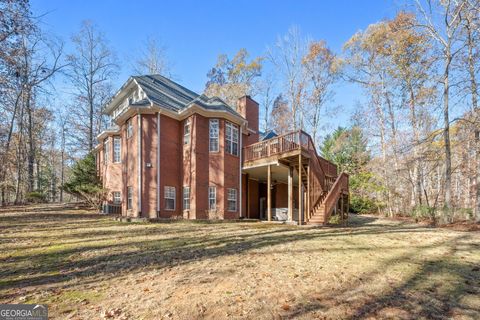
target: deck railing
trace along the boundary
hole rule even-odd
[[[250,161],[268,157],[296,150],[303,148],[307,149],[309,144],[309,135],[302,131],[294,131],[263,141],[244,147],[244,161]]]
[[[309,200],[310,206],[310,212],[307,213],[307,220],[313,214],[315,207],[324,201],[330,211],[334,201],[334,197],[345,185],[345,179],[348,186],[348,176],[342,176],[341,179],[337,179],[337,166],[318,155],[315,146],[311,137],[303,131],[298,131],[291,132],[244,147],[244,161],[246,162],[283,154],[297,150],[305,151],[309,155],[310,178],[309,176],[310,186]],[[299,170],[304,170],[300,167]]]

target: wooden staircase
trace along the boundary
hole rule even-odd
[[[310,182],[310,192],[307,194],[309,205],[305,206],[305,216],[304,221],[310,225],[324,225],[328,222],[330,217],[335,211],[339,202],[343,196],[348,196],[348,176],[345,172],[337,175],[337,167],[318,155],[309,135],[309,141],[306,149],[308,152],[308,156],[300,167],[298,161],[291,162],[291,164],[297,172],[301,182],[306,191]]]
[[[314,206],[310,212],[310,215],[307,219],[307,224],[316,225],[323,225],[327,223],[334,210],[336,210],[338,203],[342,196],[348,196],[348,177],[345,173],[341,173],[336,179],[334,183],[330,187],[328,192],[323,193],[318,204]]]
[[[304,212],[303,223],[315,225],[323,225],[328,223],[330,216],[335,212],[340,200],[345,199],[342,197],[348,197],[348,175],[345,173],[338,174],[336,165],[319,156],[311,137],[306,133],[302,131],[294,131],[263,141],[248,146],[244,148],[244,167],[252,167],[272,162],[273,161],[278,161],[293,168],[298,172],[299,182],[306,192],[306,200],[304,204]]]

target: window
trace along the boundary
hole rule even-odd
[[[127,131],[126,135],[128,139],[129,138],[132,137],[133,133],[133,126],[132,121],[130,118],[128,121],[127,119],[126,128],[126,133]]]
[[[109,161],[110,153],[110,142],[108,138],[104,140],[104,162],[106,165]]]
[[[127,209],[132,209],[133,207],[133,187],[129,186],[128,188],[127,186]]]
[[[190,142],[190,119],[186,119],[184,125],[184,144],[189,144]]]
[[[218,152],[219,150],[219,120],[217,119],[210,119],[209,122],[209,151],[212,152]]]
[[[113,203],[116,204],[121,204],[121,193],[117,191],[112,193],[113,195]]]
[[[114,137],[113,140],[113,162],[116,163],[120,163],[121,161],[121,138],[119,137]]]
[[[165,208],[167,210],[175,210],[175,187],[167,186],[164,187]]]
[[[228,211],[231,211],[236,212],[237,210],[237,189],[230,188],[228,189],[227,190],[227,195],[228,207]]]
[[[185,210],[189,210],[190,208],[190,187],[183,187],[183,209]]]
[[[226,125],[225,140],[226,138],[226,152],[227,152],[233,155],[238,156],[238,127],[231,123],[227,122]]]
[[[210,186],[208,190],[209,202],[209,209],[211,210],[215,210],[216,208],[216,187],[214,186]]]

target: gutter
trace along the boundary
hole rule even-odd
[[[160,169],[161,171],[160,164],[160,157],[161,153],[160,151],[161,141],[160,132],[161,134],[160,127],[160,114],[158,111],[157,116],[157,218],[160,218],[160,209],[161,211],[160,204]]]
[[[240,138],[239,136],[240,141],[239,146],[240,146],[239,151],[239,214],[240,212],[239,216],[242,217],[243,217],[242,206],[243,201],[242,194],[242,157],[243,143],[242,130],[242,126],[238,127],[240,128],[239,132]]]
[[[138,211],[138,217],[141,217],[142,211],[142,157],[142,124],[141,122],[142,120],[141,114],[138,114],[137,123],[137,135],[138,133],[137,141],[138,163]]]

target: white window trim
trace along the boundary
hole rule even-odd
[[[211,210],[216,210],[217,208],[217,196],[216,198],[217,193],[216,186],[209,186],[208,189],[208,209]],[[212,208],[210,201],[210,200],[214,199],[214,207]],[[213,197],[211,197],[212,192],[210,191],[213,190]]]
[[[104,164],[108,164],[110,161],[110,142],[109,138],[106,138],[104,141]]]
[[[190,187],[188,186],[184,186],[182,196],[183,200],[182,202],[183,210],[190,210]],[[186,203],[186,201],[188,201],[188,209],[187,206],[185,205]],[[187,194],[189,195],[187,197],[186,195],[186,191],[188,190]]]
[[[122,202],[121,196],[121,192],[119,191],[116,191],[112,192],[113,205],[114,204],[121,204]],[[117,203],[116,199],[115,195],[118,195],[118,201]]]
[[[226,122],[225,129],[225,148],[227,153],[232,155],[235,156],[239,156],[239,130],[237,126],[232,123],[228,122]],[[236,151],[234,154],[233,150],[234,142],[236,145]],[[229,131],[230,133],[229,135],[228,133]],[[227,150],[230,149],[229,151]],[[230,138],[229,137],[230,134]]]
[[[186,145],[190,144],[191,140],[191,130],[190,119],[186,119],[184,125],[184,132],[183,141],[184,145]]]
[[[176,188],[172,186],[164,186],[164,194],[165,206],[165,210],[170,211],[175,211],[176,209]],[[173,209],[171,208],[167,208],[167,201],[165,200],[171,200],[173,199]],[[173,197],[172,197],[170,193],[173,189]]]
[[[126,135],[127,139],[131,138],[133,135],[133,125],[132,120],[131,118],[127,120],[126,125]]]
[[[219,139],[220,133],[219,135],[220,129],[220,124],[219,119],[209,119],[209,152],[219,152],[220,149],[219,144]],[[212,136],[211,127],[213,123],[216,123],[217,127],[216,133],[216,137],[214,136]],[[212,139],[216,139],[216,146],[215,150],[212,150],[212,145],[211,141]]]
[[[121,163],[121,152],[122,148],[121,143],[121,137],[117,136],[116,136],[114,137],[113,138],[113,158],[112,156],[113,163]],[[116,145],[116,141],[118,141],[118,151],[117,153],[115,147]],[[118,154],[118,161],[115,159],[117,154]]]
[[[237,212],[238,204],[238,192],[236,188],[228,188],[227,191],[227,208],[229,212]],[[231,200],[232,201],[235,203],[235,206],[233,210],[229,208],[229,204]],[[233,190],[234,199],[230,199],[230,194]]]
[[[132,210],[133,208],[133,188],[132,186],[128,186],[127,189],[127,210]]]

